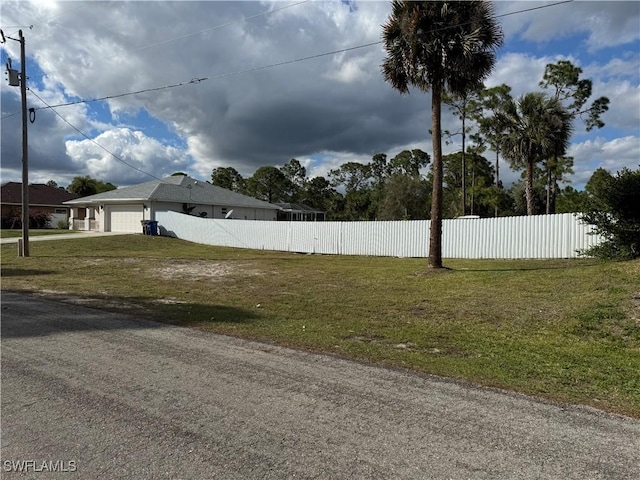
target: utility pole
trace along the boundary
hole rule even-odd
[[[28,145],[27,122],[26,78],[26,66],[25,39],[21,30],[19,30],[19,38],[5,37],[20,43],[20,47],[21,69],[18,82],[18,76],[16,71],[12,69],[10,59],[7,65],[10,86],[20,86],[21,93],[22,115],[22,210],[21,214],[22,230],[22,240],[19,249],[19,255],[23,257],[29,257],[29,206],[28,173]],[[5,38],[4,33],[2,33],[2,39],[4,44]]]

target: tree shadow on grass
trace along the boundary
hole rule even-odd
[[[256,312],[227,306],[195,304],[157,304],[149,298],[135,297],[114,297],[92,298],[64,295],[56,295],[56,299],[46,298],[34,294],[2,291],[2,315],[1,334],[2,338],[36,337],[77,332],[159,329],[174,326],[201,325],[205,323],[249,323],[261,317]]]
[[[159,311],[153,316],[158,318],[159,321],[181,326],[203,326],[209,324],[246,324],[262,317],[254,311],[221,305],[209,305],[194,303],[171,303],[169,304],[164,304],[160,307],[152,308]]]
[[[501,266],[493,266],[485,268],[477,268],[453,267],[449,270],[452,272],[522,272],[531,271],[554,270],[558,270],[595,267],[598,265],[598,262],[572,263],[567,262],[562,264],[542,265],[537,261],[533,261],[537,263],[530,266],[521,264],[510,266],[509,265]]]
[[[3,268],[0,272],[0,277],[14,277],[25,276],[48,275],[53,274],[57,272],[46,270],[29,269],[13,268]]]

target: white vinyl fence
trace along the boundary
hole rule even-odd
[[[175,212],[157,212],[156,217],[162,234],[201,244],[268,250],[323,254],[408,257],[428,257],[429,231],[430,221],[336,222],[289,222],[204,219]],[[601,237],[591,234],[593,227],[582,223],[574,214],[549,215],[476,219],[455,219],[443,221],[443,258],[489,259],[533,259],[576,258],[579,251],[600,243]]]

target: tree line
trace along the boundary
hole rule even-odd
[[[461,122],[458,131],[441,130],[441,136],[448,145],[460,139],[461,151],[441,156],[437,169],[430,165],[431,157],[421,150],[405,150],[389,160],[386,153],[375,154],[369,163],[347,162],[324,177],[307,178],[306,169],[294,158],[280,169],[271,166],[261,167],[246,180],[232,167],[219,167],[212,172],[212,183],[271,202],[299,202],[327,212],[329,220],[375,220],[428,219],[432,217],[434,171],[438,173],[441,184],[441,219],[465,215],[500,216],[565,213],[572,203],[566,197],[576,197],[568,178],[573,172],[573,158],[566,154],[576,121],[580,120],[587,130],[604,126],[601,116],[608,108],[609,99],[601,97],[585,107],[592,94],[592,81],[581,77],[583,70],[565,59],[547,65],[539,84],[541,91],[529,92],[515,99],[511,94],[511,87],[505,84],[486,89],[481,83],[454,94],[444,89],[439,99]],[[521,179],[506,189],[500,179],[500,162],[502,158],[512,170],[521,172]],[[496,157],[490,162],[483,154],[491,149]]]
[[[213,169],[210,182],[217,186],[273,203],[298,203],[326,212],[328,220],[355,221],[380,220],[417,220],[430,218],[430,195],[433,179],[432,172],[422,175],[421,170],[430,164],[430,156],[420,149],[402,151],[390,160],[382,153],[374,155],[370,163],[348,162],[329,172],[327,176],[308,177],[304,166],[296,159],[292,159],[281,167],[267,166],[259,167],[252,176],[245,178],[233,167],[220,167]],[[467,153],[466,179],[468,204],[466,214],[488,217],[494,216],[497,208],[500,216],[518,216],[527,214],[524,179],[519,180],[507,188],[495,184],[495,167],[484,157],[476,153]],[[454,218],[463,215],[460,199],[463,181],[461,175],[462,153],[458,152],[443,156],[443,218]],[[600,167],[581,191],[568,185],[555,191],[554,213],[584,212],[590,204],[590,199],[601,190],[592,186],[599,184],[604,176],[612,175]],[[533,189],[534,212],[545,213],[547,192],[546,173],[538,166],[534,172],[535,178]]]

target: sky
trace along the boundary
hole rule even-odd
[[[210,180],[213,168],[232,166],[246,178],[262,165],[282,166],[294,157],[305,166],[310,177],[324,175],[348,161],[368,163],[376,152],[392,157],[406,149],[420,148],[431,155],[430,94],[414,90],[403,96],[382,79],[380,66],[385,57],[380,30],[390,14],[390,2],[356,0],[314,1],[161,1],[115,2],[35,0],[1,0],[0,25],[6,37],[17,38],[21,28],[26,39],[27,105],[35,110],[35,120],[28,124],[29,183],[55,182],[64,187],[76,176],[85,175],[123,187],[182,172],[202,180]],[[553,6],[553,2],[498,1],[493,3],[505,36],[493,72],[485,83],[489,88],[506,82],[515,96],[538,90],[546,64],[568,59],[593,81],[593,100],[604,95],[610,99],[610,108],[602,118],[606,127],[587,132],[578,118],[568,154],[574,157],[574,174],[569,177],[573,188],[581,189],[599,166],[613,173],[624,168],[640,168],[640,1],[574,1]],[[1,83],[1,182],[21,181],[22,135],[20,88]],[[14,69],[20,69],[20,44],[8,38],[2,49],[2,65],[10,58]],[[443,127],[454,132],[460,127],[459,121],[443,108]],[[501,178],[507,185],[521,175],[501,163]],[[444,145],[444,154],[460,150],[460,137]]]

